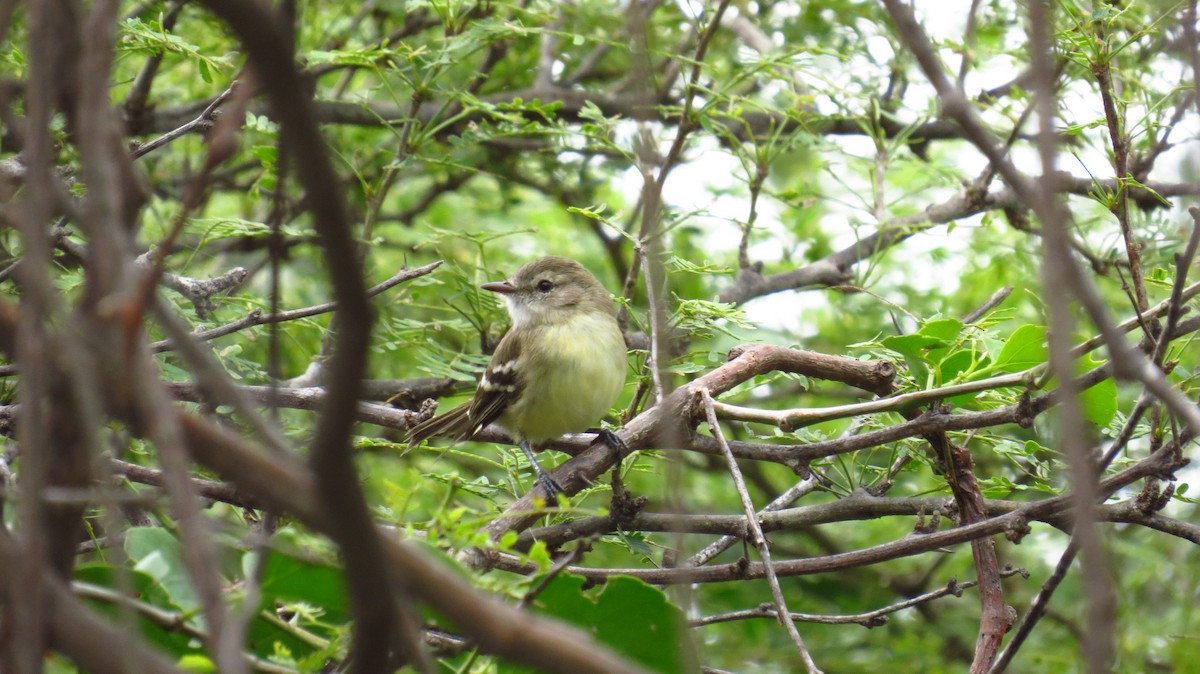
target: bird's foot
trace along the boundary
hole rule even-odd
[[[596,439],[593,444],[596,442],[602,442],[618,452],[621,457],[628,455],[630,451],[627,445],[614,431],[605,428],[598,431]]]
[[[537,476],[537,484],[541,486],[544,493],[547,505],[557,505],[558,501],[558,496],[566,492],[549,473],[543,470],[539,470]]]
[[[522,440],[519,445],[536,473],[537,477],[537,482],[542,488],[545,495],[545,500],[548,505],[558,505],[558,494],[564,494],[565,490],[554,479],[538,462],[530,444],[526,441]]]

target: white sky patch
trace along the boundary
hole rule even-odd
[[[872,58],[878,63],[884,63],[890,61],[894,56],[894,51],[890,41],[885,37],[881,35],[877,35],[868,38],[866,44],[868,52]]]

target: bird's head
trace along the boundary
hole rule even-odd
[[[572,259],[558,256],[547,256],[527,263],[506,281],[483,284],[481,288],[503,295],[515,326],[533,326],[544,323],[555,324],[564,322],[577,313],[603,312],[615,316],[615,309],[607,290],[584,266]]]

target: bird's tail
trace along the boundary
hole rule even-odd
[[[474,430],[469,416],[470,402],[468,401],[438,416],[429,419],[415,426],[409,433],[409,446],[410,450],[424,440],[434,436],[443,436],[461,440]]]

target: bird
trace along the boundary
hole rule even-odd
[[[415,426],[409,436],[409,449],[432,436],[445,436],[462,441],[495,421],[513,435],[528,459],[549,502],[555,502],[563,489],[535,458],[534,448],[566,433],[581,432],[595,425],[611,408],[624,388],[628,353],[613,300],[601,282],[583,265],[568,257],[545,256],[526,263],[507,280],[482,284],[481,288],[498,294],[504,299],[513,325],[498,343],[471,400]],[[609,444],[621,443],[613,433],[602,434]]]

